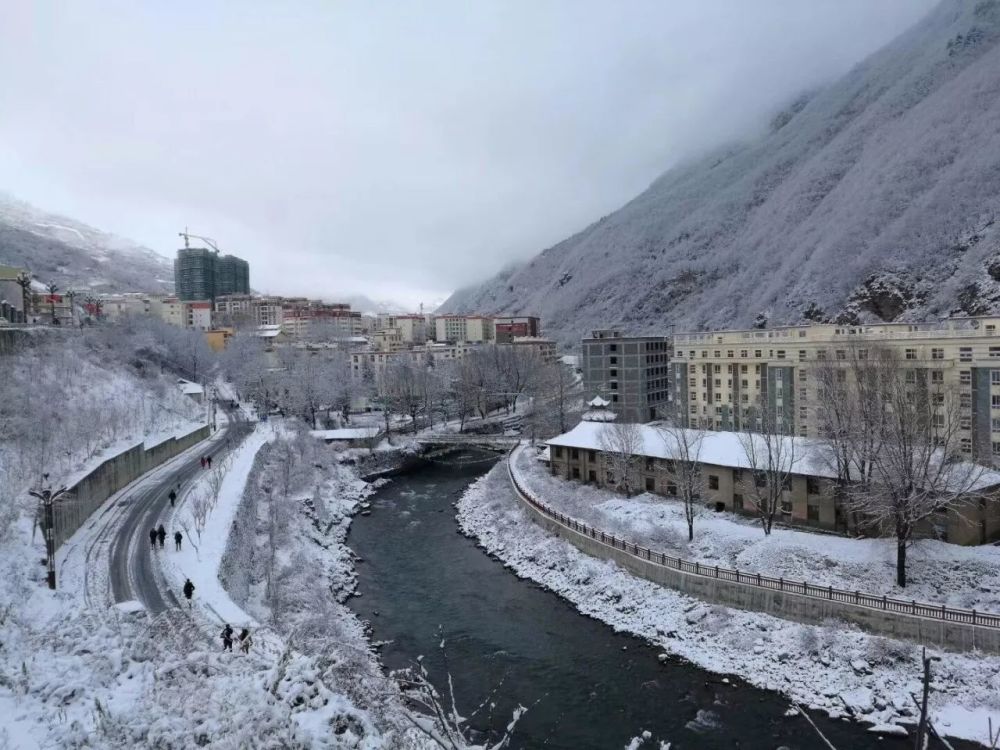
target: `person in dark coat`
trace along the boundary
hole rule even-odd
[[[233,628],[227,623],[224,627],[221,633],[221,637],[223,642],[223,651],[228,650],[232,653],[233,639]]]
[[[151,546],[155,551],[158,536],[157,532],[158,531],[154,528],[150,530],[149,534]]]
[[[239,638],[241,651],[247,655],[252,644],[252,639],[250,635],[250,631],[246,628],[242,628]]]
[[[161,550],[164,546],[166,535],[166,531],[163,525],[161,523],[156,532],[159,543]]]
[[[189,607],[195,587],[188,577],[183,587],[183,593],[185,597],[189,602]]]
[[[203,468],[203,470],[206,466],[206,459],[204,456],[200,458],[201,464],[201,468]]]
[[[174,537],[175,545],[175,551],[181,551],[183,537],[182,533],[178,530],[179,531],[175,531]]]
[[[211,469],[212,463],[212,458],[209,454],[209,456],[207,456],[207,466],[210,470]]]
[[[171,507],[174,507],[177,496],[176,491],[172,489],[168,495]]]

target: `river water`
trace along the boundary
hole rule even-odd
[[[487,708],[469,721],[476,729],[503,729],[518,702],[531,708],[516,726],[512,747],[576,750],[624,748],[631,738],[648,729],[654,738],[672,742],[672,750],[695,748],[798,749],[823,747],[802,719],[783,716],[789,705],[780,695],[738,683],[724,684],[719,677],[677,660],[660,665],[655,648],[582,615],[557,596],[515,576],[459,533],[452,507],[469,483],[488,468],[488,464],[453,466],[434,464],[395,479],[371,497],[372,515],[355,517],[347,543],[363,560],[358,566],[360,596],[350,604],[358,615],[373,622],[373,640],[390,641],[380,652],[387,670],[410,666],[422,654],[437,688],[446,692],[448,672],[452,675],[459,712],[467,716],[494,691],[492,716]],[[831,720],[817,713],[813,718],[839,749],[912,747],[912,739],[880,738],[854,723]]]

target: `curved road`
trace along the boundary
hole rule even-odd
[[[202,470],[200,463],[201,455],[211,455],[215,461],[239,445],[252,430],[252,425],[243,419],[238,410],[226,408],[229,419],[227,426],[220,428],[211,438],[189,449],[190,455],[178,461],[154,483],[146,485],[130,496],[130,505],[110,542],[109,560],[111,593],[116,603],[135,600],[140,602],[154,615],[179,605],[176,595],[170,591],[162,592],[158,584],[148,535],[150,529],[158,527],[162,522],[167,527],[170,508],[168,495],[171,489],[180,485],[179,496]],[[166,544],[172,544],[173,529],[168,532]]]

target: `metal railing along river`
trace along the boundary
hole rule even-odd
[[[881,611],[972,625],[992,629],[1000,629],[1000,614],[963,609],[950,608],[946,606],[888,597],[812,584],[807,582],[764,576],[759,573],[748,573],[740,570],[706,565],[671,556],[627,541],[583,523],[546,505],[518,481],[513,469],[513,451],[507,458],[508,472],[512,484],[522,499],[547,518],[568,529],[583,535],[611,549],[619,550],[640,560],[693,575],[724,580],[755,587],[839,602]]]

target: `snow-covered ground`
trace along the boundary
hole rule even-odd
[[[531,521],[510,487],[503,462],[469,488],[458,504],[458,520],[464,532],[477,538],[481,546],[521,576],[533,580],[571,601],[582,613],[604,621],[617,630],[632,633],[711,672],[735,675],[758,687],[780,691],[792,701],[838,716],[854,716],[886,731],[913,721],[913,701],[910,695],[918,690],[921,667],[917,645],[865,634],[840,623],[818,626],[804,625],[760,614],[711,605],[636,577],[612,563],[590,557]],[[988,716],[1000,725],[1000,657],[942,652],[934,667],[934,690],[931,701],[935,723],[942,733],[985,742]]]
[[[916,541],[908,556],[908,586],[900,589],[895,582],[895,541],[890,539],[857,539],[777,527],[766,537],[757,521],[750,517],[697,508],[693,542],[689,542],[682,502],[647,493],[628,498],[614,492],[552,476],[537,459],[534,448],[519,450],[514,464],[520,481],[553,508],[629,541],[692,561],[815,584],[983,611],[1000,612],[1000,546],[963,547],[935,540]]]

